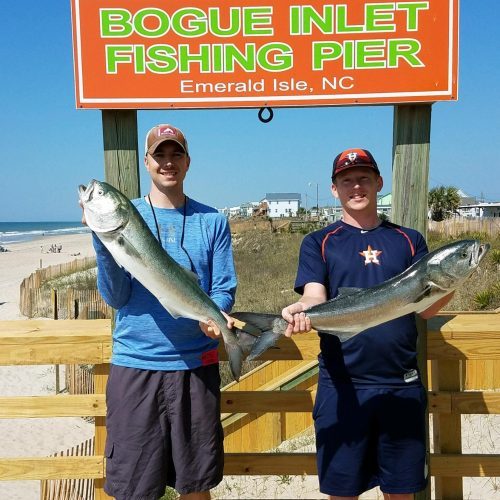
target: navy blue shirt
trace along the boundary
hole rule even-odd
[[[377,285],[404,271],[428,252],[425,240],[419,232],[384,221],[376,228],[368,231],[348,225],[341,220],[334,224],[305,236],[301,246],[295,291],[302,294],[307,283],[315,282],[325,285],[328,299],[337,297],[339,287],[350,287],[365,288]],[[416,352],[417,332],[414,314],[409,314],[366,330],[343,344],[333,335],[320,332],[320,367],[327,369],[333,381],[378,387],[405,386],[419,384]]]

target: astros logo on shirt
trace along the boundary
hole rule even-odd
[[[383,252],[381,251],[372,249],[372,248],[369,244],[366,250],[359,252],[359,256],[360,255],[365,258],[365,266],[369,264],[375,264],[380,265],[380,261],[378,260],[378,256]]]

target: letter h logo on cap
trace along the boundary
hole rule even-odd
[[[365,149],[359,149],[348,149],[343,151],[338,155],[335,158],[333,162],[332,179],[340,172],[352,167],[368,167],[373,169],[379,175],[381,175],[376,162],[371,153]]]

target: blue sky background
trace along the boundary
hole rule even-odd
[[[47,2],[26,0],[22,2],[3,2],[0,20],[0,132],[0,221],[79,220],[80,214],[77,199],[77,187],[93,178],[104,179],[101,114],[100,110],[79,110],[75,109],[70,9],[70,0],[58,0]],[[248,201],[259,201],[268,192],[301,192],[303,204],[307,193],[309,206],[315,203],[318,182],[320,205],[334,204],[329,190],[331,162],[336,154],[347,147],[365,147],[373,153],[378,162],[385,180],[384,194],[391,191],[391,162],[393,119],[393,106],[367,106],[363,107],[276,108],[274,119],[266,125],[257,119],[258,109],[230,110],[138,111],[140,152],[146,131],[157,123],[170,122],[183,129],[189,140],[192,159],[185,190],[190,197],[217,207],[232,206]],[[487,201],[500,201],[500,75],[498,29],[500,22],[500,0],[461,0],[460,28],[459,102],[443,102],[432,105],[430,186],[452,185]],[[141,190],[144,195],[149,187],[148,177],[141,162]]]

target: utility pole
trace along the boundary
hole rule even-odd
[[[320,220],[319,203],[319,195],[318,193],[319,185],[320,184],[316,183],[316,197],[317,205],[316,203],[317,211],[317,218],[318,222]]]
[[[319,210],[319,184],[315,182],[316,186],[316,205],[317,217],[317,221],[321,220],[320,219]],[[309,181],[308,186],[312,186],[314,183],[310,182]],[[307,198],[307,193],[306,195],[306,200]]]

